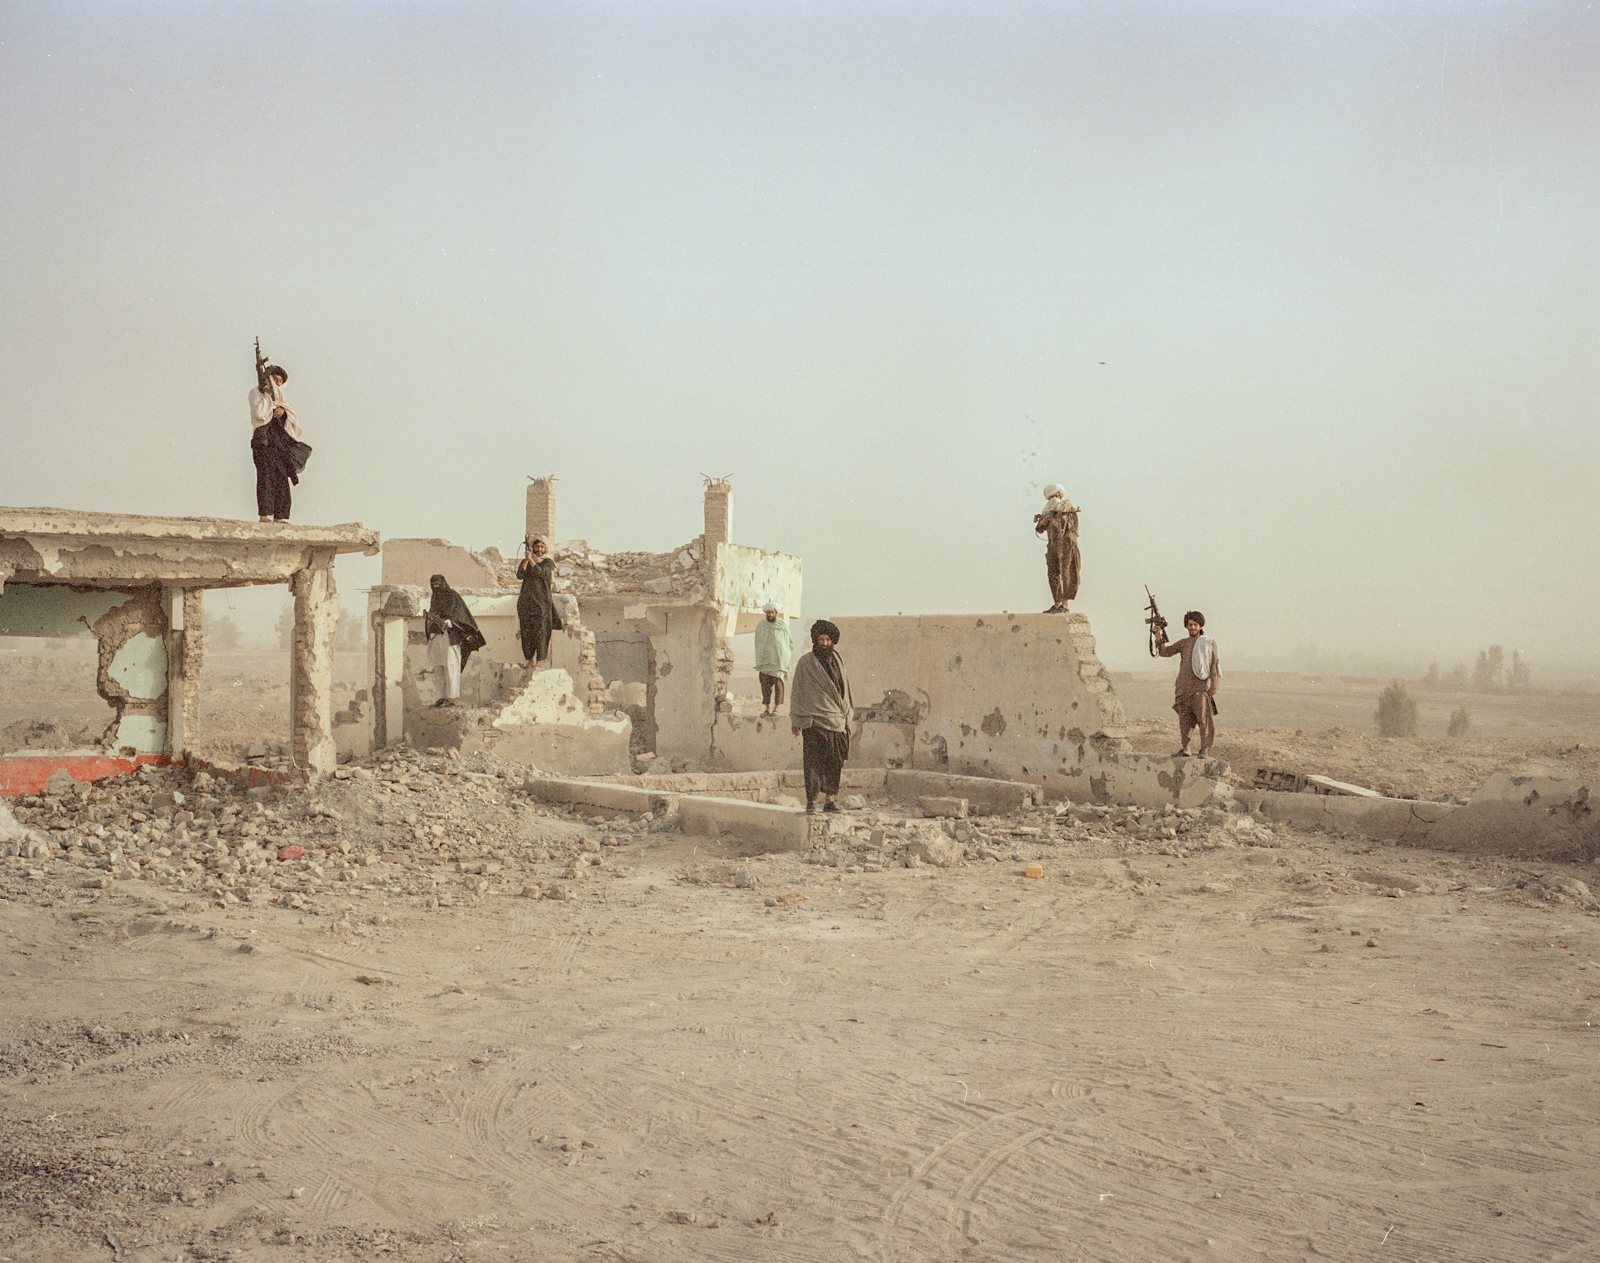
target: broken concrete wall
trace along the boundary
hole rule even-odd
[[[568,672],[555,667],[528,674],[523,668],[503,665],[504,683],[499,700],[490,706],[441,708],[414,706],[406,710],[404,736],[407,743],[421,749],[454,749],[464,754],[486,749],[507,760],[521,763],[545,773],[597,775],[630,771],[628,718],[617,713],[591,714],[587,708],[586,695],[577,688]]]
[[[482,745],[503,758],[559,774],[581,773],[596,775],[630,772],[629,743],[631,724],[625,716],[613,713],[593,715],[588,708],[586,691],[581,694],[566,670],[546,670],[533,673],[521,690],[492,720],[493,732],[481,734]],[[464,754],[479,746],[471,740],[462,747]]]
[[[909,747],[911,767],[1030,782],[1075,798],[1090,798],[1088,777],[1097,770],[1101,754],[1125,751],[1125,719],[1107,673],[1095,655],[1093,637],[1085,615],[925,616],[835,619],[841,630],[840,651],[848,664],[859,721],[874,725],[865,747]]]
[[[385,586],[413,586],[428,589],[431,574],[442,573],[452,588],[459,590],[498,588],[502,584],[497,564],[501,561],[497,552],[478,553],[441,539],[400,538],[387,540],[383,545],[381,584]]]
[[[132,754],[163,753],[167,747],[167,719],[166,708],[168,681],[167,637],[168,627],[159,586],[151,585],[127,593],[122,603],[107,610],[91,626],[99,642],[97,690],[116,712],[106,743],[113,750]]]
[[[90,588],[60,584],[36,584],[12,580],[0,592],[0,635],[36,637],[93,637],[92,624],[111,609],[124,603],[133,588]]]
[[[732,544],[721,544],[716,547],[713,599],[725,608],[729,617],[724,635],[753,633],[758,621],[763,618],[762,608],[768,601],[776,604],[779,610],[792,617],[799,614],[802,591],[802,562],[798,557]]]
[[[1302,793],[1248,791],[1241,796],[1246,806],[1262,815],[1302,826],[1472,854],[1517,856],[1576,861],[1600,859],[1600,821],[1591,804],[1590,786],[1578,781],[1547,776],[1498,773],[1490,777],[1466,805],[1431,801]]]
[[[615,713],[595,715],[588,712],[585,698],[564,669],[544,669],[529,675],[521,668],[506,668],[506,688],[499,704],[481,708],[454,708],[412,707],[405,712],[405,742],[420,749],[454,749],[465,755],[481,749],[545,773],[598,775],[629,772],[629,723],[626,717]]]
[[[426,587],[374,588],[369,597],[369,616],[375,628],[372,655],[374,696],[383,700],[373,708],[373,741],[381,744],[401,740],[419,748],[493,749],[500,755],[551,771],[596,773],[628,770],[629,721],[608,713],[603,681],[595,667],[595,637],[581,621],[575,600],[563,593],[555,596],[566,627],[551,636],[551,666],[529,673],[523,664],[514,593],[459,590],[487,642],[471,656],[463,673],[459,708],[437,710],[434,671],[428,662],[422,617],[431,599]]]
[[[985,616],[927,616],[833,619],[841,629],[840,651],[849,668],[856,711],[850,763],[990,778],[1040,786],[1046,799],[1195,807],[1228,798],[1227,766],[1215,761],[1161,759],[1132,753],[1127,744],[1122,706],[1095,652],[1092,632],[1084,615],[1001,615]]]
[[[719,710],[714,713],[709,764],[714,768],[732,771],[783,770],[801,767],[801,739],[793,735],[786,709],[774,717],[751,713]]]
[[[723,655],[717,652],[722,613],[714,606],[639,602],[616,596],[585,598],[585,623],[614,646],[612,664],[624,668],[620,677],[607,677],[645,686],[645,708],[635,721],[640,727],[644,748],[665,757],[707,762],[712,756],[714,726],[721,706],[726,706],[726,685],[731,666],[731,648]],[[615,650],[625,647],[627,656]]]
[[[104,740],[113,748],[139,754],[165,753],[168,747],[169,623],[161,587],[151,584],[117,587],[18,582],[14,578],[0,594],[0,635],[95,637],[99,642],[95,689],[114,709]],[[198,699],[184,694],[192,709]]]
[[[655,665],[649,693],[649,709],[655,724],[655,750],[658,755],[704,762],[711,759],[713,726],[717,715],[719,678],[726,680],[715,654],[720,615],[711,607],[672,608],[660,615],[663,627],[651,637]]]

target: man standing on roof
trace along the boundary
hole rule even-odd
[[[302,440],[302,430],[293,411],[285,402],[283,388],[287,381],[287,371],[276,365],[268,365],[259,359],[258,351],[258,385],[249,392],[249,405],[252,427],[251,450],[257,473],[256,492],[259,521],[264,522],[287,522],[291,511],[291,483],[296,484],[313,449]]]
[[[839,812],[834,796],[838,793],[842,768],[849,752],[850,724],[853,717],[851,694],[844,664],[836,648],[840,635],[837,625],[820,619],[811,626],[812,651],[796,661],[790,703],[791,725],[794,735],[802,737],[805,787],[808,813],[815,813],[817,796],[824,797],[823,812]]]

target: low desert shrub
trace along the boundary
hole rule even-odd
[[[1447,737],[1465,737],[1471,730],[1471,720],[1468,711],[1464,708],[1456,708],[1451,714],[1447,728]]]
[[[1417,731],[1417,706],[1404,682],[1395,679],[1380,694],[1374,718],[1379,736],[1400,737],[1415,736]]]

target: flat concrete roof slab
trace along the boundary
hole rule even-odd
[[[116,584],[167,582],[197,587],[218,587],[281,582],[312,563],[314,556],[359,552],[372,556],[381,550],[378,533],[357,523],[323,526],[230,519],[114,514],[52,508],[0,507],[0,582]]]

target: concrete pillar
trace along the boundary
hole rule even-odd
[[[714,557],[717,545],[731,543],[731,486],[726,479],[712,479],[707,482],[705,493],[704,516],[704,537],[707,558]]]
[[[527,537],[542,535],[548,540],[552,548],[555,544],[554,491],[553,484],[556,479],[552,477],[536,478],[531,481],[526,491],[525,530]]]
[[[338,763],[332,731],[332,678],[333,644],[339,613],[339,602],[332,572],[334,553],[320,549],[312,552],[310,565],[295,572],[291,582],[295,613],[290,694],[293,761],[314,778],[330,773]]]
[[[377,748],[398,743],[403,735],[405,706],[403,680],[407,627],[406,618],[379,615],[375,619],[373,634],[374,666],[372,685],[374,705],[373,745]]]
[[[204,653],[203,590],[169,585],[163,588],[163,602],[167,623],[167,753],[174,759],[183,759],[196,741],[199,711],[199,685]]]

